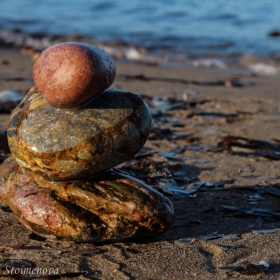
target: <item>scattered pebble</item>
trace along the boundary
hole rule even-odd
[[[202,59],[194,60],[192,64],[193,64],[194,67],[198,67],[213,68],[227,68],[227,67],[226,63],[219,59],[215,58],[208,58],[210,59],[204,58],[206,59]]]
[[[5,59],[0,59],[0,64],[3,65],[8,65],[9,64],[9,60]]]
[[[255,63],[257,64],[252,64],[247,67],[255,73],[260,74],[271,75],[275,75],[279,73],[279,72],[278,68],[272,65],[267,64],[263,63]]]
[[[2,102],[6,102],[10,101],[15,102],[20,102],[23,98],[23,97],[18,91],[12,90],[3,90],[5,91],[0,91],[0,101]]]
[[[182,238],[175,241],[178,243],[190,243],[194,242],[195,239],[191,238]]]

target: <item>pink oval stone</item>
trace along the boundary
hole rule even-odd
[[[113,61],[107,53],[95,46],[88,44],[72,42],[67,42],[54,45],[44,50],[34,63],[33,72],[33,76],[35,84],[41,93],[52,105],[60,107],[73,107],[78,106],[86,102],[105,91],[113,83],[116,73],[116,69]]]

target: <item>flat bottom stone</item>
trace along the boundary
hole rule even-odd
[[[173,205],[165,196],[138,180],[116,170],[110,170],[101,174],[90,180],[55,182],[48,181],[43,177],[19,166],[11,156],[2,165],[0,169],[0,197],[12,210],[22,224],[31,231],[39,235],[49,238],[61,238],[78,242],[117,241],[141,239],[157,235],[163,232],[173,223],[174,217]]]

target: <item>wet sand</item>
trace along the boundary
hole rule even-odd
[[[71,242],[56,240],[46,240],[28,232],[16,219],[5,204],[0,204],[0,232],[1,272],[5,277],[8,272],[5,267],[8,265],[15,268],[17,264],[39,268],[53,269],[66,279],[260,279],[280,279],[280,255],[279,248],[280,228],[279,185],[280,181],[279,168],[280,150],[278,146],[280,113],[280,82],[278,77],[263,77],[206,70],[161,68],[156,66],[116,62],[117,74],[113,87],[133,92],[142,96],[149,104],[153,117],[153,127],[148,141],[143,149],[134,160],[121,165],[120,168],[146,182],[168,196],[173,202],[176,213],[175,223],[166,233],[156,238],[140,242],[132,242],[108,244],[76,244]],[[0,90],[17,90],[23,95],[33,86],[32,69],[33,62],[31,56],[22,54],[16,49],[1,48],[0,53]],[[5,134],[8,113],[3,112],[0,116],[0,133]],[[1,139],[2,157],[7,156],[4,140]],[[267,270],[258,265],[262,260],[269,264]],[[28,275],[24,279],[36,279],[37,275]],[[254,142],[247,139],[264,140],[269,142]],[[245,138],[224,138],[229,135]],[[226,269],[220,267],[231,266]]]

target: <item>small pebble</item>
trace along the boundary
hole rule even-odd
[[[41,93],[52,105],[60,107],[74,107],[83,104],[102,93],[113,83],[116,73],[116,69],[113,61],[107,53],[95,46],[88,44],[73,42],[67,42],[54,45],[44,50],[34,63],[33,72],[33,76],[35,84]]]

